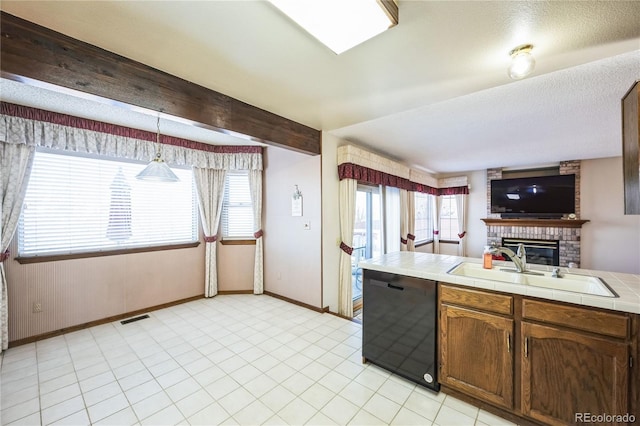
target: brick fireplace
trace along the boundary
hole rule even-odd
[[[579,267],[580,261],[581,226],[589,221],[580,219],[580,161],[564,161],[559,164],[559,174],[576,174],[575,214],[577,219],[559,219],[501,219],[499,214],[490,214],[490,180],[502,178],[502,169],[487,169],[487,219],[483,219],[487,226],[487,244],[502,245],[502,238],[511,238],[537,240],[557,240],[559,244],[559,266],[567,266],[572,263]]]
[[[580,265],[580,237],[581,231],[580,226],[587,221],[579,220],[552,220],[548,219],[532,220],[508,219],[484,219],[487,226],[487,244],[493,244],[502,245],[502,238],[511,238],[541,240],[558,240],[559,244],[559,266],[567,266],[571,263],[575,263],[578,268]]]

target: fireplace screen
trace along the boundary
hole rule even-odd
[[[526,252],[527,263],[536,264],[559,266],[559,240],[518,239],[512,238],[502,238],[502,246],[510,249],[516,252],[519,243],[525,244],[524,245]]]

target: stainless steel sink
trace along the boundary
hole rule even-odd
[[[494,266],[492,269],[484,269],[481,264],[466,262],[462,262],[446,272],[451,275],[461,276],[471,278],[525,285],[592,295],[607,297],[619,297],[598,277],[568,273],[564,273],[559,277],[553,277],[551,272],[541,271],[537,271],[531,274],[514,272],[502,270]]]

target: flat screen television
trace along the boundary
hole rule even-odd
[[[520,217],[537,218],[558,218],[575,212],[575,174],[559,175],[533,177],[491,180],[491,213],[500,213],[502,218],[516,218]]]

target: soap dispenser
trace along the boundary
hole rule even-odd
[[[483,254],[483,268],[488,269],[492,269],[492,259],[491,246],[485,246]]]

